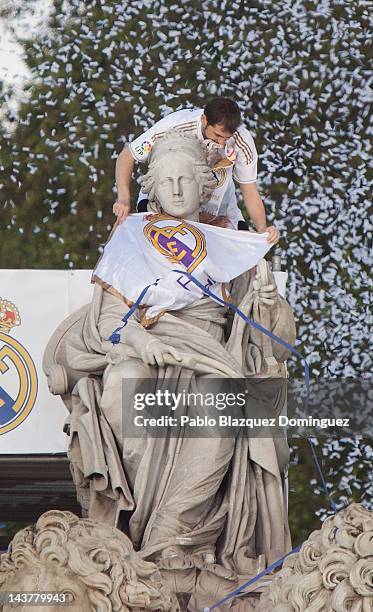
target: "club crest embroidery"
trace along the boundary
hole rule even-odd
[[[215,177],[217,181],[217,185],[216,187],[217,189],[221,187],[225,182],[227,177],[227,172],[225,168],[221,167],[222,168],[215,168],[212,170]]]
[[[233,163],[236,161],[237,155],[235,150],[232,146],[228,145],[227,145],[225,149],[225,153],[228,160]]]
[[[37,374],[34,362],[25,348],[15,339],[10,334],[12,328],[21,324],[21,320],[18,310],[14,304],[0,297],[0,436],[18,427],[29,415],[35,403],[38,386]]]
[[[192,272],[207,255],[205,235],[198,228],[184,221],[161,214],[152,216],[151,221],[144,228],[144,235],[154,247],[157,251],[167,258],[173,263],[179,263],[183,264],[188,272]]]
[[[140,156],[142,156],[148,153],[152,150],[152,144],[148,141],[144,141],[144,142],[137,146],[136,147],[135,149],[136,153]]]

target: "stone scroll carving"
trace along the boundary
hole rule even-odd
[[[285,561],[281,570],[274,575],[272,584],[261,598],[256,612],[304,612],[371,612],[373,608],[373,513],[359,504],[353,503],[343,510],[325,520],[320,530],[314,531],[302,546],[300,552],[289,556]]]
[[[67,609],[71,612],[90,612],[94,610],[120,612],[157,610],[164,612],[177,609],[177,602],[173,602],[156,566],[141,559],[135,551],[128,537],[114,527],[87,519],[80,519],[71,512],[52,510],[41,515],[36,524],[22,529],[14,536],[8,553],[4,553],[0,558],[0,591],[52,592],[67,593],[71,602]],[[2,612],[9,612],[15,608],[5,605]],[[41,607],[40,610],[58,609],[52,607]]]

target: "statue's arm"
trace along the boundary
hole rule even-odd
[[[265,208],[255,182],[251,183],[240,183],[240,187],[246,209],[258,232],[261,233],[268,232],[268,237],[267,241],[271,244],[276,244],[279,240],[279,230],[274,226],[267,226]]]
[[[131,347],[135,351],[135,355],[148,365],[155,365],[160,367],[164,367],[168,363],[174,364],[176,362],[181,362],[182,359],[178,351],[173,347],[164,343],[159,339],[148,332],[141,326],[133,325],[128,325],[121,331],[121,341],[126,345]]]
[[[123,350],[127,356],[139,358],[145,363],[151,365],[157,365],[162,367],[167,363],[174,363],[182,360],[177,350],[173,347],[164,343],[148,331],[136,320],[135,315],[133,315],[125,327],[122,328],[120,334],[120,345],[117,347],[119,351]],[[121,326],[123,316],[130,308],[122,301],[108,292],[103,292],[103,300],[101,306],[97,327],[102,341],[105,343],[116,328]]]

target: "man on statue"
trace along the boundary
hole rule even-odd
[[[216,187],[211,196],[209,201],[201,205],[200,221],[235,229],[246,229],[246,223],[238,206],[233,179],[238,182],[248,214],[259,233],[268,232],[268,242],[275,245],[279,239],[279,230],[274,226],[267,227],[264,205],[256,187],[257,165],[257,153],[251,133],[241,124],[241,117],[238,105],[231,98],[217,97],[208,102],[204,109],[182,109],[166,116],[124,148],[118,157],[116,165],[116,182],[119,196],[113,206],[113,211],[116,215],[119,223],[125,220],[130,211],[130,185],[135,161],[140,162],[146,161],[156,141],[168,131],[174,129],[190,135],[195,135],[207,153],[208,162],[214,173],[216,181]],[[146,210],[148,199],[146,192],[141,189],[136,207],[139,212]]]

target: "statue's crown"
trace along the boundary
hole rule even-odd
[[[7,333],[9,333],[13,326],[17,326],[21,324],[21,320],[19,312],[15,305],[11,302],[0,297],[0,331]]]

